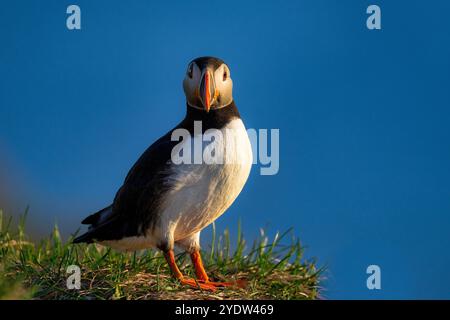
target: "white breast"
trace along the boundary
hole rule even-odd
[[[244,124],[240,119],[233,120],[221,130],[223,139],[215,143],[217,160],[217,153],[223,153],[225,162],[221,164],[206,164],[212,161],[205,158],[207,163],[199,164],[187,164],[173,165],[172,169],[173,189],[166,195],[161,214],[161,229],[169,228],[173,232],[174,240],[177,241],[197,232],[204,228],[216,219],[232,204],[243,188],[248,178],[252,163],[252,148]],[[208,140],[208,130],[204,135],[204,140]],[[192,143],[191,140],[184,143]]]

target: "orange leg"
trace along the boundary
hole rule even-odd
[[[209,282],[209,278],[204,268],[202,261],[201,256],[199,251],[195,251],[190,255],[193,264],[197,279],[201,281],[208,282]]]
[[[202,262],[201,256],[199,251],[194,251],[190,256],[194,267],[197,278],[200,282],[206,284],[216,287],[226,287],[235,286],[242,287],[246,286],[244,281],[232,282],[214,282],[210,281],[208,276],[207,275]]]
[[[176,264],[173,250],[170,250],[166,252],[165,251],[164,255],[174,277],[179,280],[182,284],[187,285],[193,287],[199,288],[203,290],[213,291],[217,290],[215,286],[208,283],[203,282],[198,282],[194,279],[185,277],[183,275]]]

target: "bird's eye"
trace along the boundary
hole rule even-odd
[[[223,75],[223,81],[226,81],[228,77],[228,73],[226,69],[225,68]]]
[[[188,68],[187,73],[188,77],[191,78],[193,77],[193,66],[191,63]]]

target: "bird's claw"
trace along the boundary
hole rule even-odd
[[[192,287],[201,289],[202,290],[214,292],[219,288],[230,287],[234,287],[243,288],[247,285],[245,280],[238,280],[234,282],[218,282],[210,281],[196,280],[192,278],[183,278],[179,280],[183,285],[187,285]]]

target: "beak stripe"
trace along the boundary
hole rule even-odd
[[[206,111],[208,112],[210,107],[211,101],[210,82],[210,77],[209,72],[206,72],[205,75],[205,88],[204,86],[205,93],[204,91],[205,103]]]
[[[215,87],[214,78],[212,78],[212,73],[208,70],[207,69],[204,73],[200,82],[199,91],[200,95],[200,99],[202,103],[205,110],[205,111],[209,112],[211,105],[215,102],[213,101],[217,98],[216,94],[218,95],[217,91]]]

